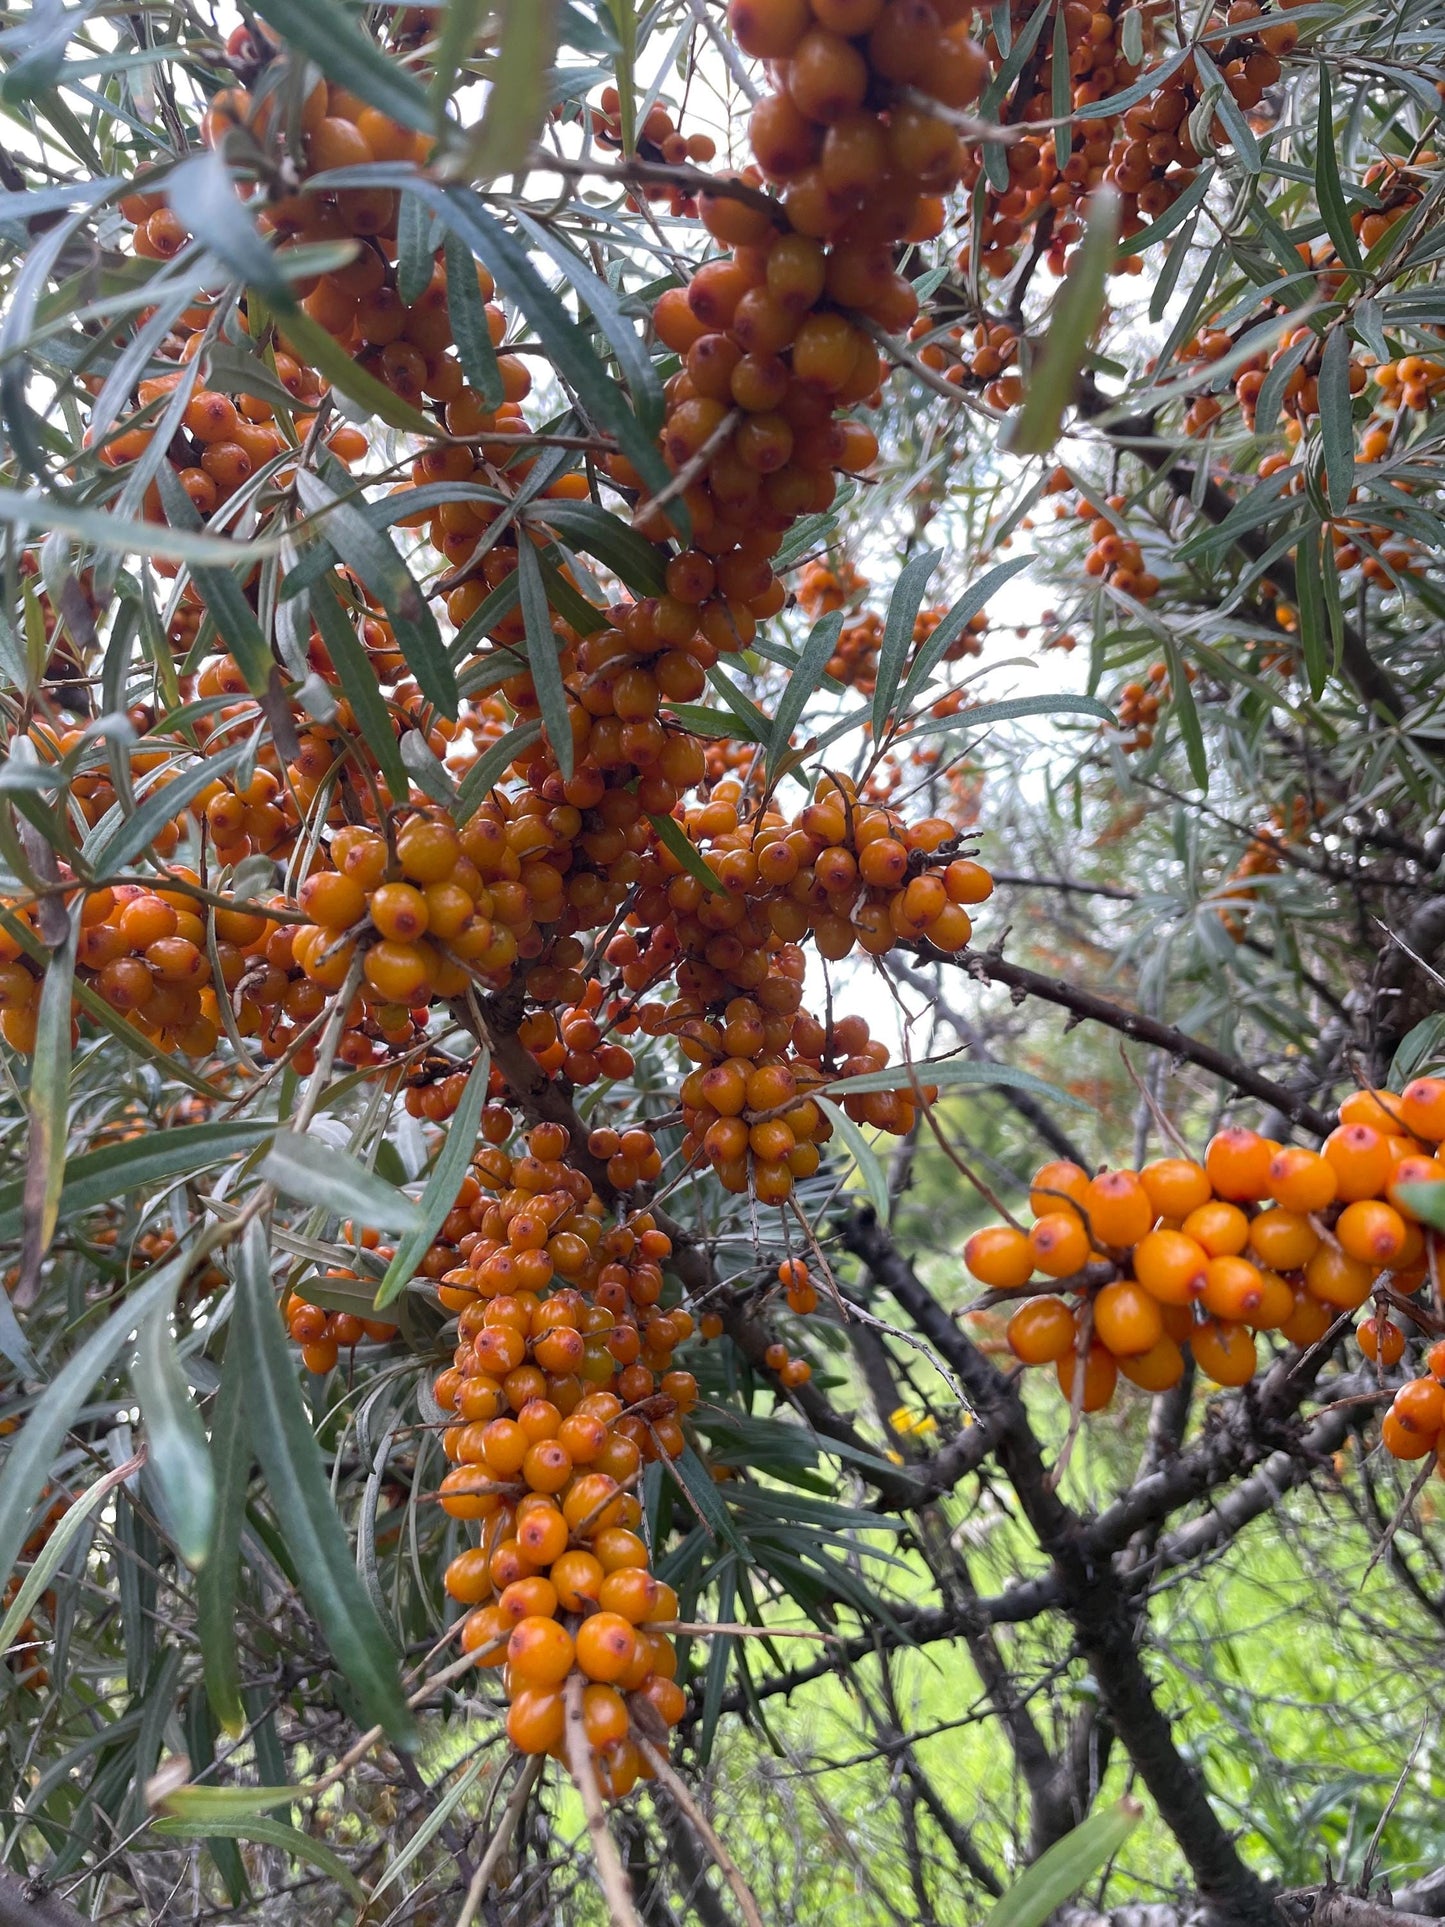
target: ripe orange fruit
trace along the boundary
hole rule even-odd
[[[1183,1231],[1160,1228],[1148,1233],[1134,1249],[1134,1269],[1137,1280],[1152,1297],[1165,1305],[1189,1306],[1203,1293],[1207,1280],[1208,1253],[1200,1243]]]
[[[1131,1281],[1119,1281],[1103,1287],[1094,1299],[1094,1330],[1100,1342],[1116,1357],[1141,1355],[1151,1350],[1165,1334],[1159,1305],[1143,1287]]]
[[[1082,1204],[1095,1243],[1118,1249],[1134,1245],[1148,1233],[1153,1223],[1154,1213],[1146,1191],[1136,1173],[1126,1170],[1106,1171],[1090,1181]]]
[[[1075,1342],[1076,1330],[1073,1313],[1061,1298],[1051,1296],[1041,1296],[1027,1301],[1013,1314],[1006,1328],[1006,1340],[1014,1354],[1026,1365],[1039,1365],[1056,1361],[1072,1348]]]
[[[1027,1283],[1035,1270],[1035,1253],[1028,1236],[1012,1227],[999,1225],[985,1228],[969,1238],[964,1248],[964,1263],[973,1277],[990,1289],[1012,1289]]]
[[[1105,1408],[1111,1401],[1117,1380],[1118,1366],[1112,1353],[1101,1342],[1091,1344],[1083,1370],[1081,1409],[1087,1414]],[[1072,1350],[1056,1361],[1056,1374],[1060,1390],[1066,1400],[1072,1400],[1079,1363],[1076,1353]]]

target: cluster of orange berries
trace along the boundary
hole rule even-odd
[[[676,1595],[652,1576],[634,1486],[648,1460],[679,1455],[686,1443],[680,1422],[698,1400],[696,1380],[672,1364],[673,1351],[695,1330],[690,1312],[661,1306],[670,1241],[646,1211],[606,1227],[604,1206],[588,1179],[565,1160],[570,1138],[564,1126],[534,1126],[519,1157],[491,1143],[478,1149],[464,1260],[439,1281],[441,1301],[459,1316],[455,1359],[434,1384],[436,1402],[450,1418],[441,1443],[452,1466],[441,1481],[440,1504],[452,1518],[478,1522],[479,1542],[454,1556],[444,1575],[448,1594],[468,1609],[461,1644],[484,1664],[506,1667],[509,1738],[524,1753],[562,1753],[566,1680],[582,1676],[584,1721],[604,1791],[620,1798],[646,1769],[633,1735],[659,1741],[685,1710],[671,1639],[650,1627],[677,1619]],[[627,1132],[612,1156],[627,1152]]]
[[[916,311],[910,292],[897,286],[886,248],[901,242],[928,240],[943,231],[942,199],[962,178],[965,154],[952,122],[916,97],[921,91],[947,110],[963,110],[978,96],[988,75],[988,58],[968,32],[974,8],[963,0],[729,0],[729,22],[742,51],[766,61],[771,90],[752,109],[750,132],[755,161],[767,180],[780,186],[788,222],[795,233],[832,243],[829,294],[839,305],[862,310],[891,332],[906,329]]]
[[[1416,1292],[1430,1275],[1435,1237],[1408,1201],[1411,1184],[1445,1182],[1445,1164],[1432,1151],[1445,1137],[1445,1080],[1421,1077],[1401,1091],[1357,1092],[1340,1105],[1340,1124],[1318,1151],[1280,1145],[1240,1126],[1214,1137],[1201,1164],[1180,1156],[1161,1159],[1140,1171],[1106,1170],[1092,1177],[1071,1162],[1048,1163],[1035,1176],[1029,1197],[1035,1220],[1028,1231],[1001,1224],[973,1235],[964,1251],[966,1267],[985,1286],[1024,1299],[1007,1326],[1008,1347],[1026,1365],[1055,1364],[1061,1390],[1091,1412],[1109,1404],[1119,1374],[1154,1393],[1179,1380],[1187,1346],[1200,1370],[1221,1385],[1242,1385],[1257,1369],[1256,1333],[1278,1331],[1290,1344],[1309,1346],[1381,1288],[1398,1298]],[[1362,1340],[1371,1356],[1390,1345],[1394,1327],[1375,1322]],[[1058,1283],[1058,1292],[1034,1284],[1037,1273]]]
[[[628,924],[609,944],[606,955],[634,995],[670,979],[678,991],[671,1003],[642,1003],[635,1014],[644,1034],[673,1036],[701,1070],[686,1081],[682,1093],[689,1156],[704,1153],[728,1188],[781,1204],[797,1179],[813,1174],[830,1127],[807,1092],[835,1077],[884,1068],[888,1055],[858,1018],[845,1019],[831,1032],[801,1009],[805,938],[830,962],[859,950],[878,957],[901,941],[926,941],[950,953],[966,945],[973,929],[966,907],[985,900],[993,888],[987,870],[969,858],[939,854],[957,839],[952,825],[942,817],[907,826],[898,813],[864,803],[846,777],[821,779],[815,798],[792,822],[770,803],[746,814],[743,784],[727,778],[683,818],[690,840],[704,857],[715,889],[663,845],[642,864]],[[881,1128],[906,1133],[915,1115],[915,1095],[904,1089],[847,1096],[850,1113]]]
[[[841,631],[835,652],[826,665],[827,675],[867,695],[876,688],[876,672],[884,631],[884,621],[875,613],[864,608]],[[814,560],[804,567],[796,591],[798,603],[812,619],[846,607],[847,603],[866,592],[870,583],[847,561],[834,565]],[[943,660],[954,661],[981,654],[989,620],[981,610],[970,619],[960,636],[945,649]],[[915,652],[929,639],[948,611],[941,605],[921,610],[914,621],[912,641]]]
[[[292,1339],[301,1349],[302,1360],[309,1371],[323,1377],[336,1366],[341,1352],[352,1352],[365,1338],[377,1343],[388,1343],[395,1335],[397,1327],[387,1321],[362,1318],[350,1312],[329,1310],[294,1294],[286,1308],[287,1326]],[[359,1275],[353,1270],[336,1269],[324,1275],[326,1280],[355,1280]]]
[[[1295,796],[1287,812],[1276,807],[1268,825],[1257,831],[1230,876],[1216,892],[1216,913],[1233,942],[1243,941],[1246,911],[1224,906],[1238,904],[1245,907],[1258,895],[1258,879],[1279,873],[1285,862],[1285,844],[1303,842],[1309,833],[1312,815],[1309,803],[1303,796]]]
[[[924,314],[916,321],[911,332],[914,340],[922,344],[916,351],[919,360],[950,383],[980,390],[986,402],[999,410],[1014,407],[1023,397],[1023,379],[1015,367],[1021,342],[1018,329],[1008,322],[981,320],[971,325],[961,322],[941,331],[933,316]]]
[[[1118,746],[1125,753],[1141,752],[1149,748],[1154,740],[1155,725],[1163,705],[1169,701],[1171,692],[1168,669],[1164,662],[1157,661],[1149,665],[1144,682],[1132,681],[1123,686],[1116,703]],[[1193,665],[1185,665],[1185,676],[1191,683],[1198,677]]]
[[[702,264],[686,286],[663,293],[652,317],[657,336],[684,361],[667,385],[661,451],[669,466],[692,480],[682,498],[691,521],[692,546],[668,566],[668,598],[732,628],[735,647],[747,646],[756,621],[779,611],[786,597],[770,566],[789,527],[802,515],[827,509],[835,495],[833,471],[862,472],[878,454],[874,431],[845,414],[878,392],[884,368],[867,327],[905,331],[919,312],[913,285],[894,265],[895,244],[941,232],[944,192],[958,181],[962,152],[951,124],[901,96],[922,69],[961,106],[977,92],[985,72],[981,51],[953,26],[921,32],[916,6],[890,0],[731,0],[729,19],[743,51],[768,60],[773,88],[751,112],[750,135],[756,165],[737,182],[698,197],[702,224],[730,253]],[[614,456],[608,470],[619,485],[638,486],[635,469]],[[668,522],[660,510],[643,519],[648,532],[665,539]],[[783,188],[778,202],[757,191],[766,182]],[[969,8],[946,8],[962,21]]]
[[[204,1058],[215,1049],[221,1026],[207,945],[206,906],[195,895],[180,889],[150,889],[138,884],[121,884],[83,893],[76,974],[108,1004],[164,1048]],[[41,971],[10,932],[0,929],[0,1034],[13,1049],[27,1053],[34,1049],[42,983]],[[224,949],[239,913],[217,908],[214,927]],[[11,903],[8,913],[39,934],[35,906]],[[194,884],[197,879],[182,872],[179,877]]]
[[[1013,270],[1024,235],[1033,236],[1051,273],[1063,274],[1069,250],[1083,234],[1082,208],[1096,187],[1113,186],[1122,197],[1122,237],[1131,238],[1165,213],[1193,181],[1205,147],[1228,141],[1227,133],[1217,113],[1206,130],[1196,127],[1205,88],[1192,53],[1162,76],[1158,86],[1121,112],[1089,117],[1088,110],[1136,84],[1155,45],[1155,20],[1147,9],[1131,13],[1072,0],[1061,10],[1072,108],[1078,116],[1062,166],[1054,136],[1039,132],[1011,142],[1005,151],[1006,182],[986,173],[981,149],[970,150],[964,184],[986,188],[981,219],[958,264],[967,272],[975,255],[982,270],[997,278]],[[1247,114],[1259,107],[1281,73],[1280,58],[1298,43],[1297,25],[1249,0],[1234,0],[1223,21],[1205,36],[1206,47],[1236,105]],[[1047,123],[1055,116],[1055,44],[1048,32],[1000,111],[1004,122]],[[1010,21],[1011,37],[1027,32],[1032,12],[1025,0],[1013,0]],[[1001,66],[1004,52],[993,32],[983,42],[991,66]],[[1136,253],[1120,258],[1118,272],[1140,273],[1143,259]],[[1130,23],[1141,31],[1130,47]]]
[[[1381,1423],[1381,1439],[1387,1451],[1397,1460],[1412,1461],[1434,1455],[1441,1475],[1445,1477],[1445,1459],[1440,1458],[1445,1441],[1445,1341],[1438,1341],[1426,1352],[1427,1374],[1408,1380],[1398,1389]],[[1366,1353],[1388,1367],[1403,1355],[1404,1335],[1398,1327],[1381,1320],[1378,1333]],[[1360,1333],[1362,1349],[1366,1349],[1363,1326]]]
[[[716,157],[716,143],[708,134],[682,135],[669,111],[661,102],[654,104],[636,133],[635,154],[640,161],[670,166],[705,165]],[[597,105],[588,111],[592,135],[601,147],[621,150],[624,143],[620,95],[616,87],[605,88]],[[697,216],[697,196],[679,184],[647,183],[639,191],[645,201],[667,204],[668,212],[677,219]],[[635,212],[641,206],[637,193],[629,193],[627,203]]]

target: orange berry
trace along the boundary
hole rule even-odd
[[[1063,1278],[1080,1269],[1088,1260],[1090,1247],[1088,1235],[1081,1220],[1071,1212],[1050,1212],[1036,1220],[1028,1235],[1036,1268],[1052,1278]]]
[[[1343,1124],[1325,1139],[1323,1154],[1335,1173],[1339,1197],[1348,1203],[1380,1195],[1387,1183],[1394,1161],[1384,1135],[1370,1124]]]
[[[1112,1398],[1118,1375],[1118,1366],[1112,1353],[1101,1343],[1095,1342],[1090,1346],[1083,1372],[1081,1408],[1087,1414],[1105,1408]],[[1079,1362],[1076,1354],[1072,1349],[1056,1361],[1056,1374],[1059,1387],[1066,1400],[1072,1402]]]
[[[1144,1166],[1138,1175],[1156,1215],[1181,1221],[1193,1210],[1208,1202],[1212,1194],[1210,1182],[1203,1167],[1191,1160],[1183,1158],[1163,1158]]]
[[[1125,1280],[1106,1285],[1094,1299],[1094,1331],[1100,1342],[1116,1357],[1140,1355],[1152,1349],[1164,1334],[1159,1306],[1151,1295],[1137,1283]]]
[[[559,1685],[571,1670],[576,1654],[573,1638],[557,1620],[530,1614],[514,1627],[508,1640],[507,1655],[509,1666],[517,1679],[527,1686],[544,1687]]]
[[[1029,1206],[1035,1216],[1040,1217],[1066,1209],[1069,1201],[1081,1205],[1085,1201],[1089,1184],[1088,1174],[1078,1165],[1066,1160],[1056,1160],[1045,1164],[1037,1170],[1031,1183]]]
[[[1339,1106],[1338,1115],[1342,1124],[1365,1124],[1388,1137],[1410,1128],[1404,1117],[1402,1094],[1385,1089],[1356,1091],[1344,1099]]]
[[[1298,1269],[1308,1261],[1320,1243],[1320,1236],[1306,1217],[1277,1207],[1260,1213],[1249,1226],[1249,1247],[1261,1264],[1277,1271]]]
[[[1122,1358],[1118,1361],[1120,1373],[1136,1386],[1152,1393],[1164,1392],[1177,1383],[1184,1373],[1185,1361],[1179,1342],[1166,1332],[1148,1352]]]
[[[1201,1244],[1182,1231],[1160,1228],[1150,1232],[1139,1243],[1134,1252],[1134,1269],[1137,1280],[1150,1295],[1164,1305],[1189,1306],[1202,1294],[1206,1284],[1209,1255]]]
[[[1094,1242],[1101,1245],[1122,1249],[1138,1243],[1149,1231],[1153,1223],[1154,1213],[1146,1192],[1137,1175],[1130,1170],[1106,1171],[1089,1182],[1083,1204]]]
[[[1252,1332],[1242,1325],[1210,1318],[1195,1328],[1190,1341],[1196,1362],[1203,1373],[1221,1386],[1239,1386],[1249,1381],[1255,1373],[1257,1361],[1256,1345]]]
[[[1335,1236],[1348,1255],[1376,1269],[1389,1265],[1400,1255],[1406,1245],[1406,1221],[1389,1204],[1373,1199],[1355,1201],[1344,1208],[1334,1227]]]
[[[562,1743],[565,1731],[565,1706],[562,1694],[554,1689],[530,1681],[513,1695],[507,1718],[507,1734],[519,1752],[535,1755],[552,1751]]]
[[[1029,1239],[1024,1233],[1008,1226],[996,1225],[977,1232],[966,1243],[963,1254],[966,1267],[975,1279],[991,1289],[1012,1289],[1027,1283],[1034,1273],[1035,1253]]]
[[[1006,1328],[1006,1341],[1017,1358],[1026,1365],[1040,1365],[1056,1361],[1073,1348],[1077,1336],[1073,1313],[1063,1299],[1048,1295],[1027,1300],[1011,1317]]]
[[[1277,1147],[1254,1131],[1235,1125],[1220,1132],[1211,1140],[1206,1153],[1205,1171],[1217,1196],[1227,1199],[1258,1199],[1269,1194],[1271,1159]]]
[[[1405,1335],[1402,1329],[1387,1318],[1372,1316],[1363,1321],[1357,1329],[1356,1336],[1362,1353],[1372,1361],[1377,1361],[1387,1368],[1394,1366],[1403,1355],[1405,1347]]]
[[[1284,1147],[1273,1155],[1270,1162],[1270,1193],[1283,1208],[1301,1216],[1324,1210],[1335,1198],[1339,1190],[1338,1179],[1333,1164],[1320,1154],[1302,1147]]]
[[[576,1659],[581,1669],[592,1680],[608,1683],[618,1680],[628,1669],[637,1651],[638,1637],[633,1625],[619,1613],[602,1610],[583,1620],[576,1636]]]
[[[1398,1113],[1408,1131],[1420,1138],[1432,1142],[1445,1141],[1445,1079],[1424,1076],[1407,1084],[1399,1099]]]
[[[1238,1206],[1221,1200],[1215,1200],[1198,1208],[1187,1216],[1181,1227],[1182,1231],[1200,1245],[1210,1257],[1239,1255],[1244,1249],[1250,1236],[1250,1220]]]
[[[1399,1460],[1412,1461],[1426,1457],[1436,1449],[1435,1436],[1421,1433],[1405,1425],[1392,1411],[1385,1414],[1381,1428],[1381,1439],[1388,1453]]]
[[[1263,1298],[1262,1278],[1258,1268],[1242,1257],[1226,1256],[1209,1259],[1202,1303],[1216,1318],[1231,1322],[1245,1322],[1259,1307]]]
[[[1445,1426],[1445,1387],[1434,1375],[1410,1380],[1396,1392],[1391,1408],[1392,1415],[1403,1426],[1414,1432],[1433,1437]]]
[[[1304,1267],[1305,1285],[1310,1294],[1323,1303],[1342,1310],[1353,1310],[1368,1298],[1374,1282],[1374,1270],[1335,1245],[1323,1243]]]

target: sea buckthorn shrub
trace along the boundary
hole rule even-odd
[[[1288,1488],[1357,1466],[1384,1551],[1445,1460],[1444,1089],[1437,1009],[1440,340],[1433,28],[1236,0],[1189,29],[1165,10],[907,0],[732,0],[711,10],[330,8],[217,22],[162,5],[5,34],[6,102],[29,119],[2,188],[17,257],[0,366],[5,455],[0,919],[4,1284],[0,1315],[0,1678],[26,1730],[15,1866],[117,1918],[110,1840],[206,1839],[199,1909],[281,1905],[276,1864],[371,1910],[404,1872],[416,1911],[490,1908],[537,1863],[553,1909],[573,1776],[613,1917],[631,1918],[608,1824],[681,1892],[664,1809],[734,1875],[676,1774],[860,1653],[881,1669],[889,1772],[827,1824],[814,1917],[845,1904],[831,1865],[856,1828],[859,1908],[908,1874],[920,1916],[935,1913],[934,1822],[972,1918],[1095,1797],[1064,1763],[1130,1758],[1191,1877],[1254,1927],[1284,1850],[1197,1834],[1209,1773],[1138,1727],[1158,1626],[1097,1481],[1117,1437],[1182,1470],[1156,1515],[1147,1476],[1109,1491],[1167,1570],[1254,1503],[1178,1518],[1264,1467]],[[915,1634],[984,1648],[1009,1588],[965,1611],[996,1507],[1059,1642],[1018,1706],[1044,1694],[1029,1841],[994,1813],[969,1851],[917,1760],[889,1665]],[[472,1783],[398,1845],[414,1708],[431,1733],[480,1721],[495,1848],[457,1842]],[[254,1760],[261,1782],[292,1783],[310,1832],[258,1823],[272,1862],[243,1860],[207,1793]],[[1154,1052],[1147,1078],[1054,1037],[1050,1005]],[[1078,1561],[1130,1633],[1101,1645]],[[1028,1215],[1008,1215],[1028,1133]]]

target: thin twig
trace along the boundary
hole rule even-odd
[[[689,460],[672,477],[668,484],[653,497],[637,506],[629,525],[636,530],[657,511],[682,495],[707,467],[713,457],[731,436],[741,418],[741,411],[734,409],[727,414]]]

